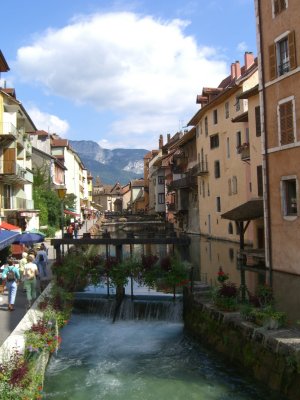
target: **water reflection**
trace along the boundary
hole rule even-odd
[[[238,267],[237,260],[237,254],[239,250],[239,243],[219,240],[213,240],[203,236],[194,235],[190,235],[191,242],[189,246],[157,245],[136,245],[132,246],[128,245],[123,245],[123,255],[127,256],[131,254],[139,255],[144,254],[155,254],[162,257],[168,254],[178,253],[183,260],[188,260],[193,267],[193,275],[195,280],[202,280],[211,285],[215,285],[219,267],[222,266],[224,272],[229,273],[229,280],[240,286],[244,274],[245,283],[249,291],[254,294],[259,286],[265,284],[268,280],[265,270],[252,267],[242,270]],[[273,288],[276,307],[278,310],[286,312],[291,323],[300,322],[300,312],[299,308],[300,298],[300,276],[277,272],[273,272]],[[126,237],[127,232],[123,230],[116,230],[114,225],[107,228],[113,237]],[[159,234],[161,230],[156,226],[150,227],[143,225],[143,231],[151,231],[154,235]],[[114,246],[109,246],[109,254],[114,257],[115,253]],[[100,253],[105,254],[105,248],[103,245]],[[130,228],[136,233],[138,228]]]

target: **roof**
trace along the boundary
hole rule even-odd
[[[140,179],[136,179],[131,181],[131,186],[134,187],[143,187],[144,185],[144,179],[142,178]]]
[[[257,83],[257,85],[241,93],[238,97],[238,98],[243,99],[247,99],[252,96],[257,95],[259,92],[259,86]]]
[[[1,50],[0,51],[0,72],[6,72],[10,70],[10,69],[3,54]]]
[[[234,123],[239,122],[248,122],[248,111],[246,111],[233,118],[230,120]]]
[[[227,212],[221,215],[222,218],[234,221],[245,221],[263,218],[264,214],[263,205],[263,199],[252,199]]]

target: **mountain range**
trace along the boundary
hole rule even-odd
[[[123,185],[133,179],[137,179],[143,177],[144,169],[144,164],[143,157],[149,151],[145,149],[125,149],[121,148],[112,150],[103,148],[93,141],[69,141],[69,142],[73,149],[77,152],[85,167],[92,174],[94,181],[98,176],[103,184],[114,184],[118,182]]]

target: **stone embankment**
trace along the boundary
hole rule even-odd
[[[239,312],[225,312],[217,310],[209,301],[205,295],[207,288],[198,288],[194,294],[185,293],[184,300],[184,321],[186,331],[197,340],[225,356],[231,362],[243,368],[252,376],[265,384],[271,389],[281,393],[291,400],[300,400],[300,331],[296,329],[286,329],[268,330],[253,323],[242,319]]]

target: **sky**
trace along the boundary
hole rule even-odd
[[[0,48],[11,70],[1,74],[1,86],[14,87],[18,99],[23,105],[38,129],[57,134],[69,140],[91,140],[108,149],[121,148],[141,148],[150,150],[158,148],[158,138],[161,133],[165,140],[168,133],[172,136],[178,131],[183,129],[200,107],[196,103],[196,96],[201,93],[203,87],[216,87],[230,72],[230,64],[238,60],[244,65],[244,51],[251,51],[256,55],[256,41],[254,0],[98,0],[10,0],[1,3]]]

